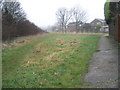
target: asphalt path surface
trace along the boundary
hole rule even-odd
[[[88,72],[85,76],[84,82],[85,80],[84,87],[89,88],[118,88],[118,46],[116,42],[110,38],[104,35],[105,36],[101,36],[101,37],[98,44],[98,49],[93,55],[93,57],[91,61],[90,59],[90,63],[89,67]]]

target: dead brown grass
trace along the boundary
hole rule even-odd
[[[57,38],[55,41],[56,46],[58,46],[54,51],[55,52],[49,53],[50,51],[48,49],[44,48],[43,44],[44,45],[46,45],[49,43],[47,42],[41,43],[35,46],[33,51],[32,51],[31,55],[26,58],[25,61],[24,66],[23,64],[24,67],[29,66],[32,64],[34,64],[39,67],[40,66],[47,66],[45,67],[50,66],[54,66],[58,64],[56,63],[60,63],[63,59],[59,57],[57,57],[61,54],[63,54],[67,52],[70,53],[68,52],[73,52],[71,48],[71,46],[72,48],[74,44],[75,45],[79,43],[79,40],[75,39],[77,38],[72,39],[69,41],[66,40],[61,38]],[[41,63],[45,61],[49,61],[52,63],[47,64],[47,63],[43,65],[43,64]],[[45,56],[41,57],[39,57],[40,54],[44,54],[42,53],[47,54]],[[64,46],[62,47],[58,47],[60,46]],[[41,60],[38,60],[39,59]]]

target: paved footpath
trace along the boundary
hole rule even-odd
[[[113,43],[115,42],[109,38],[105,36],[101,36],[101,38],[98,45],[99,45],[99,47],[97,51],[97,53],[96,51],[93,55],[92,61],[91,59],[88,72],[86,75],[84,81],[85,79],[84,87],[91,88],[117,88],[118,86],[118,48],[117,44]]]

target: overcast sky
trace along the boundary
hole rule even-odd
[[[56,21],[56,12],[58,9],[59,8],[64,7],[68,8],[68,9],[73,7],[75,6],[79,6],[87,11],[89,17],[88,20],[89,18],[88,22],[91,22],[93,19],[98,18],[104,19],[104,4],[106,0],[18,0],[21,2],[21,6],[22,6],[24,11],[26,12],[27,16],[28,19],[32,22],[34,22],[37,26],[41,27],[50,26],[48,25],[53,25]]]

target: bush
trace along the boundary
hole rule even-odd
[[[6,2],[2,1],[1,0],[0,5],[2,9],[2,40],[7,40],[12,39],[18,36],[32,35],[35,34],[39,33],[43,33],[43,31],[34,24],[30,22],[30,21],[26,19],[26,15],[22,8],[21,9],[20,4],[18,1],[10,2]]]

